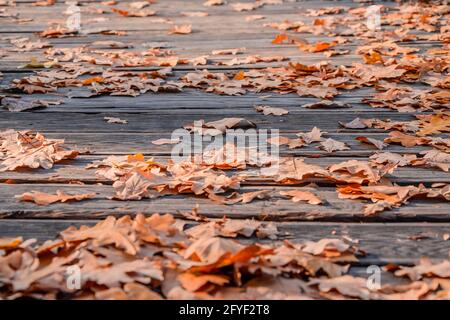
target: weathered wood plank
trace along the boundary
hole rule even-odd
[[[279,191],[291,188],[286,187],[241,187],[242,192],[266,189],[272,190],[272,196],[266,200],[256,200],[247,204],[237,204],[230,206],[217,204],[208,199],[186,195],[177,195],[137,201],[119,201],[107,199],[113,195],[112,186],[93,185],[23,184],[12,185],[2,184],[0,188],[0,218],[55,218],[78,219],[98,219],[110,215],[134,214],[138,212],[147,213],[171,213],[179,217],[181,212],[187,212],[198,205],[200,213],[210,217],[221,217],[225,215],[234,218],[252,218],[289,221],[420,221],[433,221],[450,222],[450,203],[446,203],[436,200],[414,200],[407,205],[390,211],[384,212],[374,217],[366,217],[363,213],[364,202],[355,200],[342,200],[338,198],[334,188],[326,188],[312,189],[319,197],[325,201],[325,205],[314,205],[295,203],[280,196]],[[56,204],[46,206],[39,206],[33,203],[19,202],[13,196],[33,190],[54,193],[59,189],[74,193],[98,192],[94,199],[74,203]]]
[[[361,258],[358,265],[365,266],[374,264],[381,265],[388,263],[413,264],[421,257],[426,256],[432,259],[447,259],[450,246],[449,242],[442,239],[450,230],[450,224],[446,223],[398,223],[394,224],[374,223],[357,224],[353,223],[301,222],[275,222],[280,234],[278,241],[286,239],[295,243],[301,243],[307,241],[317,241],[324,238],[336,238],[347,237],[360,242],[357,246],[368,254]],[[0,220],[0,237],[10,237],[21,236],[25,239],[35,238],[40,242],[55,238],[58,233],[70,226],[93,225],[98,221],[76,220],[56,220]],[[242,241],[247,242],[274,243],[274,241],[269,240],[238,238]],[[411,240],[416,236],[423,236],[421,240]],[[188,227],[193,223],[188,222]]]
[[[75,160],[55,165],[52,169],[46,170],[42,169],[32,170],[5,172],[0,172],[0,182],[4,182],[11,179],[15,184],[26,183],[68,183],[72,181],[79,181],[88,184],[102,183],[111,185],[111,181],[94,176],[95,169],[86,169],[86,166],[94,161],[103,159],[107,156],[90,156],[80,156]],[[386,176],[391,182],[399,184],[416,184],[423,183],[427,185],[434,183],[450,183],[450,175],[437,169],[416,167],[401,167],[396,169],[393,173]],[[242,170],[238,172],[252,174],[256,176],[251,176],[241,184],[254,186],[263,185],[278,185],[272,180],[257,176],[258,172],[258,168],[250,168],[247,170]],[[325,168],[333,164],[353,159],[355,158],[337,157],[323,157],[319,158],[307,158],[305,163],[319,165]],[[170,157],[164,156],[156,156],[154,160],[166,164]],[[321,180],[320,185],[328,185]],[[357,160],[367,160],[364,157]],[[236,173],[236,171],[231,171],[231,173]]]

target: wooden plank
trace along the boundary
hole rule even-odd
[[[435,199],[425,200],[413,200],[409,204],[393,210],[384,212],[374,217],[366,217],[363,213],[364,202],[356,200],[343,200],[338,198],[334,188],[327,188],[311,189],[322,199],[327,202],[323,205],[314,205],[295,203],[280,196],[279,191],[292,189],[287,187],[242,187],[240,192],[245,192],[266,189],[272,190],[272,196],[266,200],[256,200],[247,204],[237,204],[230,206],[217,204],[208,199],[186,195],[177,195],[137,201],[117,201],[107,199],[114,194],[112,186],[95,185],[27,184],[8,185],[0,184],[0,218],[54,218],[77,219],[98,219],[110,215],[134,214],[138,212],[147,213],[170,213],[180,217],[180,212],[188,212],[198,205],[200,213],[210,217],[221,217],[225,215],[234,218],[252,218],[289,221],[394,221],[431,221],[450,222],[450,203],[444,203]],[[39,206],[33,203],[19,202],[13,196],[34,190],[51,193],[55,193],[59,189],[72,193],[98,192],[97,196],[93,199],[74,203],[54,204],[47,206]]]
[[[46,170],[42,169],[32,170],[5,172],[0,172],[0,182],[4,182],[11,179],[15,184],[24,183],[68,183],[72,181],[79,181],[88,184],[102,183],[111,185],[111,181],[94,176],[95,169],[86,169],[86,166],[92,162],[104,159],[107,156],[92,156],[80,156],[75,160],[55,165],[52,169]],[[401,167],[396,169],[393,173],[385,176],[392,182],[398,184],[418,184],[422,183],[428,185],[435,183],[450,183],[450,175],[437,169],[432,168],[410,167]],[[320,158],[307,158],[306,163],[321,166],[325,168],[333,164],[353,159],[355,158],[337,157],[322,157]],[[269,186],[278,184],[269,179],[256,176],[252,176],[241,184],[255,186],[262,185]],[[244,173],[257,175],[258,168],[250,168],[247,170],[242,170],[237,173]],[[156,156],[155,161],[166,164],[170,157],[164,156]],[[322,181],[318,182],[313,179],[310,181],[324,185],[328,185]],[[231,171],[230,174],[235,174],[237,171]],[[364,157],[357,160],[367,160]]]
[[[126,155],[131,154],[142,153],[149,156],[167,156],[171,155],[173,145],[155,145],[150,142],[160,138],[170,138],[172,133],[165,131],[158,133],[154,132],[150,133],[105,132],[97,133],[83,133],[84,126],[80,127],[79,131],[72,131],[68,129],[67,131],[52,132],[47,130],[41,130],[40,126],[30,125],[26,128],[20,127],[13,127],[16,129],[34,129],[45,134],[46,137],[53,138],[66,139],[67,146],[83,150],[89,150],[97,155],[124,154]],[[314,143],[306,147],[294,149],[289,149],[284,146],[280,147],[280,155],[285,156],[324,157],[332,156],[335,157],[369,157],[377,151],[374,147],[360,142],[354,139],[361,135],[381,140],[388,134],[370,133],[332,133],[325,136],[345,143],[349,146],[350,150],[337,151],[332,153],[326,153],[322,150],[318,148],[319,144]],[[407,148],[397,145],[391,145],[384,150],[386,151],[404,154],[416,154],[431,149],[423,146]],[[296,138],[295,134],[289,133],[282,133],[283,137]],[[151,128],[156,131],[164,129],[162,128]],[[208,144],[204,141],[204,147]],[[162,126],[163,122],[159,125]]]
[[[368,254],[358,262],[358,266],[381,265],[388,263],[407,264],[413,264],[421,257],[426,256],[432,259],[444,259],[448,257],[449,247],[448,241],[443,240],[443,236],[450,231],[450,223],[397,223],[393,224],[377,223],[371,223],[357,224],[353,223],[301,222],[275,222],[280,234],[278,241],[286,239],[295,243],[302,243],[306,241],[317,241],[324,238],[338,238],[347,237],[360,242],[356,245]],[[0,220],[0,237],[12,237],[21,236],[25,239],[35,238],[40,242],[55,238],[59,232],[71,226],[91,225],[96,224],[96,220],[89,221],[85,220],[22,220]],[[271,240],[238,238],[242,242],[275,243]],[[411,240],[416,236],[423,236],[421,240]],[[188,226],[193,224],[190,220]]]

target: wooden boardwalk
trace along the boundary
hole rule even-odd
[[[21,94],[23,99],[63,99],[63,104],[28,112],[11,112],[0,107],[0,131],[33,129],[51,138],[65,138],[67,145],[90,149],[92,153],[79,156],[76,160],[60,164],[51,169],[0,173],[0,236],[21,236],[42,240],[53,238],[57,232],[71,225],[91,224],[104,216],[143,213],[171,213],[178,217],[198,206],[200,214],[211,217],[250,218],[274,220],[284,237],[296,241],[345,236],[359,240],[361,249],[369,253],[358,266],[391,262],[411,264],[423,255],[434,259],[448,258],[450,243],[441,238],[450,232],[450,204],[441,200],[412,200],[409,204],[368,217],[363,212],[364,201],[339,199],[334,185],[320,184],[315,193],[327,203],[321,206],[293,202],[280,196],[231,206],[217,204],[208,199],[182,195],[132,201],[117,201],[106,199],[113,194],[110,181],[96,177],[93,170],[84,168],[91,162],[108,156],[141,153],[164,162],[170,157],[171,145],[155,145],[150,142],[160,138],[170,138],[172,131],[196,120],[214,121],[227,117],[243,117],[256,123],[259,129],[279,129],[282,135],[292,137],[299,131],[309,131],[315,126],[327,132],[327,136],[346,143],[351,149],[328,154],[313,145],[293,150],[281,148],[282,156],[306,156],[306,162],[325,166],[351,159],[367,160],[375,148],[355,140],[362,131],[342,128],[338,122],[348,122],[357,117],[412,121],[416,113],[404,113],[383,108],[373,108],[360,101],[374,92],[370,87],[345,92],[333,99],[353,105],[345,109],[307,109],[300,106],[318,99],[290,94],[283,95],[272,92],[251,93],[237,96],[218,95],[188,88],[178,93],[146,93],[136,97],[100,96],[81,98],[87,91],[83,88],[60,88],[57,94]],[[83,28],[102,28],[126,31],[126,35],[108,35],[92,33],[81,36],[46,39],[56,48],[76,48],[97,41],[111,40],[132,44],[135,48],[119,50],[145,50],[145,45],[160,45],[173,51],[181,59],[193,59],[217,49],[247,48],[245,55],[282,56],[307,65],[327,59],[320,53],[307,53],[290,44],[275,45],[270,42],[280,31],[262,25],[267,23],[299,20],[299,12],[330,6],[356,7],[362,5],[348,1],[286,1],[280,5],[267,5],[250,12],[235,12],[228,5],[205,7],[203,1],[161,0],[150,7],[158,13],[153,17],[133,18],[110,13],[105,21],[90,22],[98,15],[82,11]],[[64,21],[66,5],[59,1],[53,6],[32,6],[30,2],[22,0],[8,11],[20,13],[20,18],[33,18],[30,22],[18,23],[14,18],[0,17],[0,49],[12,49],[7,37],[19,36],[37,39],[36,33],[43,32],[53,20]],[[17,201],[13,196],[32,190],[54,192],[58,189],[82,193],[96,191],[96,198],[81,202],[43,206]],[[450,183],[450,174],[437,168],[399,167],[388,178],[398,185]],[[32,56],[42,57],[42,49],[26,52],[15,52],[0,58],[1,86],[6,89],[12,80],[32,75],[35,70],[17,67],[28,63]],[[284,65],[287,61],[229,66],[217,64],[233,57],[228,56],[212,56],[206,65],[180,64],[174,67],[171,78],[176,79],[190,71],[203,69],[226,72]],[[294,187],[256,177],[243,182],[242,191],[269,189],[277,191]],[[358,40],[341,45],[339,49],[349,49],[351,53],[330,58],[333,63],[350,66],[354,61],[361,61],[361,56],[354,53]],[[290,114],[283,117],[265,116],[254,111],[254,106],[263,104],[288,109]],[[386,152],[415,154],[428,149],[425,145],[408,148],[391,144]],[[193,32],[185,35],[167,34],[171,26],[192,23]],[[405,45],[424,50],[440,46],[438,41],[416,41]],[[388,131],[366,128],[364,135],[381,140],[388,136]],[[180,16],[180,11],[201,11],[210,13],[205,18]],[[105,123],[104,117],[116,117],[129,121],[125,125]],[[140,66],[120,68],[131,71],[148,71],[160,68]],[[100,1],[78,1],[87,7],[101,8]],[[264,20],[246,21],[247,15],[264,15]],[[311,41],[320,41],[325,37],[309,35],[304,36]],[[355,273],[364,271],[355,266]]]

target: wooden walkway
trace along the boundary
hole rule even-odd
[[[87,91],[83,88],[60,88],[57,94],[22,94],[22,99],[63,99],[63,104],[28,112],[13,112],[0,108],[0,131],[7,129],[33,129],[51,138],[64,138],[69,145],[92,150],[91,154],[79,156],[76,160],[57,165],[53,169],[0,173],[0,236],[21,236],[42,240],[54,237],[57,232],[71,225],[91,224],[104,216],[143,213],[171,213],[178,217],[198,205],[199,213],[209,217],[252,218],[274,220],[282,234],[290,233],[285,237],[296,241],[345,236],[359,240],[361,249],[370,253],[360,261],[360,266],[390,262],[412,264],[423,255],[435,259],[448,258],[450,243],[441,238],[450,232],[450,204],[440,200],[412,200],[409,204],[369,217],[363,214],[364,201],[339,199],[334,185],[320,184],[316,194],[328,203],[322,206],[299,203],[280,197],[229,206],[217,204],[207,199],[181,195],[136,201],[116,201],[106,199],[113,194],[110,181],[96,177],[93,170],[87,170],[85,165],[110,155],[125,155],[139,153],[163,161],[169,158],[172,145],[152,145],[154,139],[169,138],[172,131],[196,120],[214,121],[227,117],[243,117],[256,123],[259,129],[279,129],[283,136],[293,137],[299,131],[309,131],[315,126],[328,133],[328,137],[347,143],[350,149],[327,154],[314,145],[292,150],[281,148],[282,156],[305,156],[308,163],[324,166],[352,159],[367,160],[374,152],[374,148],[354,140],[362,131],[342,128],[338,122],[348,122],[357,117],[412,121],[416,113],[403,113],[383,108],[373,108],[360,101],[374,92],[371,87],[344,92],[333,100],[352,104],[352,109],[307,109],[300,106],[318,99],[291,94],[282,95],[271,92],[249,93],[238,96],[218,95],[188,88],[179,93],[147,93],[135,97],[101,96],[77,99]],[[111,40],[132,44],[135,48],[119,50],[145,50],[144,45],[160,45],[174,51],[180,59],[193,59],[203,55],[210,55],[212,50],[246,47],[246,55],[274,56],[280,55],[304,64],[312,64],[326,59],[322,53],[307,53],[290,44],[275,45],[270,42],[280,31],[262,25],[267,23],[300,20],[299,12],[330,6],[356,7],[362,5],[348,1],[285,1],[280,5],[267,5],[250,12],[235,12],[227,5],[206,7],[201,4],[205,1],[161,0],[149,7],[158,13],[153,17],[134,18],[111,14],[105,15],[109,20],[92,22],[98,15],[82,11],[83,28],[94,27],[126,31],[126,35],[107,35],[91,33],[81,36],[46,39],[56,48],[76,48],[97,41]],[[7,11],[19,13],[21,18],[33,18],[30,22],[17,23],[14,18],[0,17],[0,49],[11,49],[8,37],[20,36],[38,40],[36,34],[46,29],[51,21],[64,21],[66,5],[59,1],[53,6],[32,6],[30,1],[20,0],[15,7],[7,7]],[[58,189],[82,193],[94,191],[99,195],[94,199],[81,202],[43,206],[17,201],[13,196],[32,190],[54,192]],[[398,167],[388,178],[399,185],[450,183],[450,175],[437,168]],[[6,89],[12,80],[32,75],[34,70],[17,67],[28,63],[32,56],[42,57],[43,49],[26,52],[17,52],[0,57],[1,86]],[[191,71],[205,69],[224,72],[285,65],[288,61],[227,66],[217,63],[233,58],[229,56],[211,56],[207,65],[195,66],[184,64],[173,67],[173,80]],[[242,191],[248,191],[268,188],[276,191],[292,188],[259,178],[244,181]],[[344,45],[339,48],[352,50],[349,54],[332,57],[331,62],[348,66],[362,57],[354,53],[358,40]],[[282,117],[266,116],[255,112],[254,106],[263,104],[288,109],[289,115]],[[185,35],[167,34],[171,26],[192,23],[193,32]],[[397,153],[419,153],[428,147],[405,148],[399,145],[389,145],[386,151]],[[439,42],[417,41],[405,45],[424,50],[439,46]],[[387,137],[387,131],[366,128],[364,135],[381,140]],[[180,11],[202,11],[210,13],[205,18],[180,16]],[[129,121],[125,125],[105,123],[104,117],[116,117]],[[100,1],[78,1],[87,7],[101,8]],[[144,71],[160,69],[155,67],[128,67],[123,70]],[[264,20],[246,21],[247,15],[264,15]],[[309,34],[304,37],[313,42],[326,38]],[[69,90],[73,98],[66,98]],[[355,273],[364,271],[355,267]]]

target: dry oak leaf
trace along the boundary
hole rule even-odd
[[[253,21],[265,19],[266,17],[262,15],[248,15],[250,16],[246,16],[245,20],[248,22],[252,22]]]
[[[227,129],[244,129],[255,128],[256,124],[244,118],[223,118],[223,119],[215,121],[208,122],[206,123],[202,120],[194,122],[194,124],[184,126],[185,129],[205,135],[215,135],[224,134]]]
[[[67,159],[73,159],[77,157],[79,152],[75,150],[67,150],[62,147],[64,140],[46,139],[43,135],[29,131],[21,131],[7,130],[0,133],[0,172],[11,171],[23,168],[30,168],[35,169],[41,167],[45,169],[51,169],[54,164]]]
[[[191,292],[201,291],[202,287],[206,286],[208,284],[212,284],[216,285],[220,287],[227,284],[231,281],[227,276],[210,274],[197,275],[189,272],[185,272],[178,275],[177,279],[185,289]]]
[[[354,139],[363,143],[370,144],[374,146],[378,149],[380,150],[384,149],[387,145],[382,141],[375,139],[363,136],[360,136]]]
[[[302,105],[303,108],[315,109],[319,109],[324,108],[324,109],[341,108],[351,108],[351,105],[349,104],[337,101],[323,100],[321,100],[321,101],[313,103]]]
[[[201,11],[190,11],[186,12],[182,12],[181,15],[189,17],[205,17],[209,15],[209,13]]]
[[[309,132],[305,133],[297,133],[296,135],[302,139],[306,144],[309,144],[313,142],[318,142],[322,141],[322,135],[326,133],[327,132],[322,132],[319,128],[315,127]]]
[[[309,285],[312,286],[318,285],[318,287],[321,292],[328,293],[333,290],[345,296],[353,298],[358,298],[366,300],[371,298],[372,294],[367,285],[367,281],[365,278],[355,277],[348,275],[343,275],[345,276],[336,277],[329,279],[314,279],[309,282]]]
[[[450,116],[445,114],[437,114],[430,116],[423,116],[419,115],[418,117],[421,121],[420,125],[421,129],[416,133],[421,136],[424,136],[432,134],[438,134],[444,132],[450,132]]]
[[[382,168],[386,166],[392,165],[394,167],[398,166],[403,167],[409,165],[412,161],[417,159],[417,155],[407,154],[401,155],[401,154],[389,152],[379,152],[370,156],[370,161],[375,167]]]
[[[439,150],[429,150],[420,153],[425,155],[421,158],[413,159],[409,162],[414,166],[423,166],[436,167],[440,169],[445,172],[448,172],[450,168],[450,154],[438,151]]]
[[[450,261],[446,260],[439,263],[433,264],[428,258],[423,258],[418,265],[411,267],[400,267],[400,270],[395,271],[395,275],[400,277],[403,276],[407,276],[413,281],[422,279],[424,277],[431,277],[450,278]]]
[[[268,106],[264,106],[260,105],[262,106],[256,106],[254,107],[256,111],[261,112],[265,115],[270,115],[279,116],[288,114],[289,112],[288,110],[281,108],[272,107]]]
[[[116,13],[122,16],[127,17],[147,17],[152,16],[156,14],[156,11],[148,9],[139,9],[135,11],[122,10],[122,9],[115,8],[111,8],[111,11]]]
[[[222,49],[212,50],[211,54],[212,53],[214,55],[235,55],[243,53],[246,51],[246,48],[235,48],[231,49]]]
[[[412,147],[418,145],[425,145],[429,143],[430,139],[427,138],[410,135],[405,134],[399,131],[393,131],[389,133],[389,137],[385,139],[384,140],[385,143],[395,143],[400,144],[405,147]]]
[[[280,195],[290,197],[293,202],[297,202],[304,201],[314,205],[322,204],[322,200],[313,193],[308,191],[298,190],[290,190],[288,191],[280,191]]]
[[[239,11],[237,12],[246,11],[251,11],[263,6],[263,3],[259,2],[256,2],[252,3],[235,3],[231,4],[232,7],[234,11]]]
[[[272,223],[268,223],[247,219],[243,220],[222,218],[223,219],[197,225],[185,231],[186,234],[195,239],[203,238],[207,238],[219,236],[224,237],[236,237],[239,235],[250,237],[255,234],[259,238],[265,238],[276,239],[278,232],[276,225]]]
[[[211,6],[222,5],[228,3],[224,0],[208,0],[203,3],[204,6]]]
[[[381,175],[378,169],[371,167],[369,162],[363,161],[353,160],[350,160],[336,164],[331,165],[328,169],[331,174],[331,178],[348,183],[356,183],[361,184],[364,182],[373,183],[377,182],[381,179]]]
[[[277,137],[274,137],[267,139],[267,143],[274,145],[279,146],[287,144],[289,144],[291,140],[287,137],[279,136],[275,136]]]
[[[205,264],[212,264],[217,262],[220,258],[226,254],[232,253],[233,254],[238,252],[244,248],[244,246],[235,241],[229,239],[225,239],[217,237],[213,237],[208,239],[201,238],[192,243],[186,250],[183,255],[185,259],[189,259],[201,262]]]
[[[351,246],[342,240],[338,239],[325,239],[320,240],[316,242],[311,241],[307,241],[302,248],[302,251],[308,253],[315,255],[332,256],[339,255],[346,252],[350,250]]]
[[[9,238],[0,238],[0,250],[8,250],[13,249],[17,247],[22,244],[23,240],[23,238],[21,237],[11,238],[7,237]]]
[[[78,229],[74,227],[70,227],[62,232],[60,233],[61,239],[67,242],[77,242],[81,241],[92,240],[96,246],[102,246],[113,245],[117,248],[124,250],[127,254],[134,255],[139,251],[139,247],[135,242],[135,237],[132,233],[131,226],[132,222],[130,216],[125,216],[119,219],[110,216],[91,227],[83,226]]]
[[[338,42],[334,41],[329,43],[327,42],[319,42],[312,44],[306,44],[299,43],[298,46],[301,50],[313,53],[326,51],[327,50],[337,45],[337,43]]]
[[[347,123],[339,122],[340,125],[346,128],[351,129],[363,129],[368,127],[364,120],[362,120],[359,118],[355,118],[355,119]]]
[[[159,145],[173,144],[177,144],[181,142],[181,140],[177,138],[178,139],[167,139],[161,138],[163,139],[159,139],[152,141],[152,144]]]
[[[338,93],[337,89],[336,88],[323,85],[318,85],[310,87],[303,85],[299,85],[294,88],[299,96],[311,96],[322,99],[330,99],[337,95]]]
[[[192,32],[192,25],[190,24],[186,24],[182,25],[175,25],[169,32],[169,34],[188,34]]]
[[[93,267],[85,264],[81,270],[83,277],[83,281],[87,282],[90,281],[94,282],[100,285],[104,285],[108,287],[117,287],[124,283],[128,283],[133,282],[138,279],[141,283],[150,283],[152,279],[158,280],[162,280],[164,279],[162,270],[158,263],[145,258],[141,260],[135,260],[117,263],[113,264],[107,268],[101,267]]]
[[[278,44],[289,39],[289,36],[286,34],[279,34],[270,42],[273,44]]]
[[[106,123],[119,124],[127,124],[128,122],[129,121],[125,120],[115,117],[104,117],[104,121],[105,120],[108,122]]]
[[[123,287],[123,289],[119,287],[110,288],[108,289],[95,292],[95,299],[100,300],[146,300],[144,301],[153,300],[162,300],[163,298],[162,296],[154,291],[150,290],[148,287],[138,283],[132,282],[126,283]]]
[[[362,55],[365,63],[368,64],[374,64],[379,63],[383,64],[383,60],[382,55],[378,52],[374,50],[370,50]]]
[[[57,190],[55,194],[51,194],[37,191],[33,191],[25,193],[24,194],[15,196],[15,198],[21,201],[33,202],[39,205],[47,205],[52,204],[58,202],[62,202],[62,203],[74,201],[80,201],[88,199],[95,197],[96,193],[92,193],[76,194],[74,195],[68,194],[61,190]]]
[[[270,166],[263,171],[263,175],[270,177],[276,181],[280,182],[289,183],[296,183],[307,179],[313,177],[319,177],[321,178],[329,176],[328,171],[323,168],[319,166],[305,163],[303,158],[288,158],[282,160],[278,163],[272,166]]]
[[[356,184],[350,184],[346,186],[341,186],[337,188],[339,194],[339,198],[344,199],[367,199],[374,202],[383,201],[387,202],[392,205],[400,205],[412,197],[429,192],[422,186],[417,187],[415,186],[386,186],[382,185],[364,186]]]
[[[283,246],[276,248],[272,254],[264,256],[265,264],[269,266],[277,268],[278,270],[282,270],[286,268],[289,273],[291,266],[296,266],[301,268],[303,273],[314,276],[320,272],[323,272],[331,277],[341,276],[343,274],[348,271],[348,266],[341,266],[334,263],[329,259],[323,256],[315,256],[301,250],[301,246],[296,246],[289,243],[285,242]],[[275,274],[279,274],[281,272],[277,270]]]
[[[329,138],[322,142],[320,142],[320,147],[328,153],[333,153],[331,152],[337,151],[350,150],[350,149],[345,143]]]

